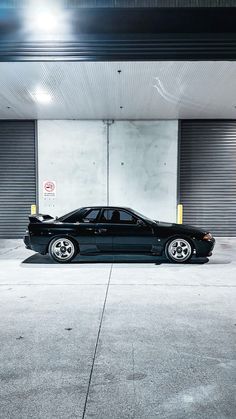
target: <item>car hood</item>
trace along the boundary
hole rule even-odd
[[[193,234],[205,234],[209,231],[208,230],[185,224],[181,224],[171,223],[154,220],[158,227],[163,228],[169,229],[171,230],[179,232],[177,233]]]

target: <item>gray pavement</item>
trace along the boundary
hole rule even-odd
[[[0,413],[0,419],[49,419],[53,418],[140,419],[187,419],[236,418],[235,384],[236,380],[236,298],[236,239],[218,239],[214,254],[209,262],[205,259],[181,266],[167,263],[162,258],[126,256],[79,257],[70,265],[53,264],[50,259],[24,249],[22,242],[17,240],[0,240],[0,249]]]

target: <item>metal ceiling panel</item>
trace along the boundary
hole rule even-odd
[[[124,62],[120,63],[112,62],[59,62],[37,63],[15,62],[17,63],[0,63],[0,119],[130,119],[184,119],[225,118],[236,119],[236,62]],[[36,102],[33,95],[38,88],[52,95],[52,102],[45,104]]]

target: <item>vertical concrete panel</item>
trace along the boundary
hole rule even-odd
[[[129,206],[155,219],[174,222],[176,218],[177,182],[177,157],[178,121],[117,121],[110,128],[109,191],[110,205]]]
[[[106,199],[107,187],[106,180],[107,168],[106,164],[107,158],[106,125],[101,121],[95,121],[47,120],[38,121],[38,157],[39,179],[39,208],[41,213],[49,213],[53,215],[60,215],[82,206],[93,205],[102,205],[106,204]],[[43,198],[43,181],[46,180],[56,181],[56,198]]]

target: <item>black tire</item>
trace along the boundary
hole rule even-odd
[[[65,237],[56,237],[51,241],[49,245],[48,252],[52,260],[58,263],[70,263],[75,257],[78,253],[78,248],[76,244],[72,239]]]
[[[179,237],[178,238],[174,238],[168,241],[165,247],[165,255],[170,262],[175,263],[184,263],[188,262],[191,258],[193,253],[193,249],[192,245],[188,239]]]

